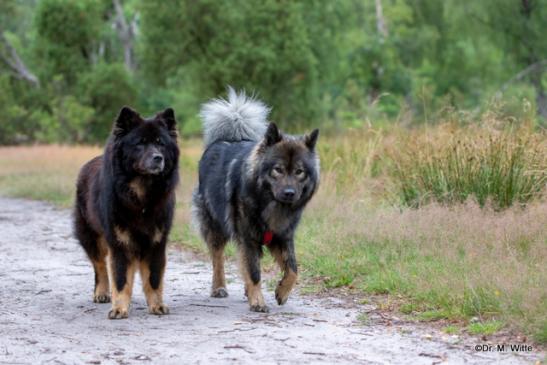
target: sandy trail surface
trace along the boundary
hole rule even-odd
[[[211,271],[209,264],[175,248],[170,250],[166,275],[165,296],[171,315],[159,317],[148,314],[139,281],[137,280],[129,319],[113,321],[106,318],[110,304],[94,304],[91,300],[93,277],[91,266],[72,235],[70,211],[57,209],[45,203],[15,199],[0,198],[0,364],[147,364],[216,363],[305,364],[309,363],[412,364],[464,363],[497,364],[530,364],[542,357],[542,353],[476,352],[471,344],[457,343],[449,336],[422,327],[365,324],[357,318],[368,309],[362,305],[350,305],[336,298],[317,298],[293,294],[285,306],[276,306],[272,290],[265,290],[266,299],[272,311],[268,314],[249,312],[235,267],[228,265],[229,298],[215,299],[208,297]]]

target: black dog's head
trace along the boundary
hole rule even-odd
[[[116,120],[112,131],[116,157],[126,171],[139,175],[157,175],[166,174],[174,170],[178,163],[179,152],[177,141],[176,121],[173,109],[168,108],[151,118],[145,119],[129,107],[123,107]]]
[[[307,135],[297,137],[282,134],[274,123],[270,123],[259,149],[260,161],[259,166],[255,166],[259,174],[258,178],[260,183],[267,188],[269,188],[274,199],[281,204],[293,206],[299,206],[308,201],[314,192],[319,182],[319,161],[315,148],[319,132],[317,128]]]

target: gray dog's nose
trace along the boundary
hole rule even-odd
[[[288,200],[293,199],[295,195],[296,194],[295,189],[291,188],[286,188],[285,190],[284,188],[283,194],[284,198]]]
[[[162,155],[158,153],[159,154],[154,154],[153,157],[153,161],[156,163],[161,163],[163,161],[163,157]]]

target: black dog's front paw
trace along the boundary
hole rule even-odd
[[[112,308],[109,313],[108,316],[109,319],[124,319],[128,318],[128,308]]]
[[[149,312],[150,314],[161,315],[166,315],[170,313],[169,307],[164,304],[157,304],[149,307]]]

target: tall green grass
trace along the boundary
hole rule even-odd
[[[498,208],[505,208],[517,203],[526,203],[542,193],[547,183],[547,146],[544,133],[532,131],[528,126],[497,128],[485,124],[458,128],[453,125],[445,125],[427,129],[423,132],[411,132],[393,154],[393,174],[401,201],[408,206],[416,207],[432,201],[451,204],[463,202],[472,197],[482,206],[489,202]]]

